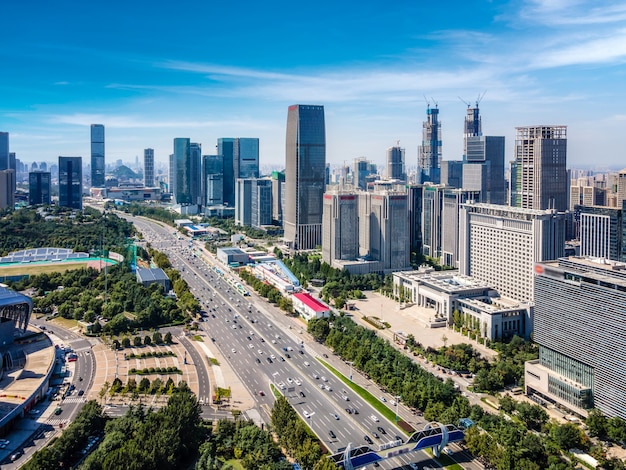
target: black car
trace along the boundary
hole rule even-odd
[[[331,430],[329,432],[329,437],[335,439],[333,438],[337,438],[336,437],[335,433]]]
[[[352,410],[349,408],[347,408],[345,409],[348,414],[352,414]]]
[[[299,394],[300,396],[304,398],[305,396],[304,392],[300,391]]]
[[[291,358],[291,357],[287,352],[285,355],[286,358]]]
[[[269,357],[266,358],[266,359],[269,364],[272,364],[273,362],[271,358]]]
[[[324,353],[323,356],[324,358],[328,358],[328,355]]]
[[[373,444],[373,442],[371,438],[367,435],[365,435],[364,438],[365,441],[370,444]]]
[[[305,354],[303,350],[300,349],[299,352],[300,354],[304,355]]]
[[[79,390],[78,395],[79,396],[83,396],[84,394],[84,390]]]
[[[398,435],[396,435],[395,438],[398,441],[403,442],[403,438]]]
[[[386,433],[385,429],[380,426],[377,427],[377,428],[380,433],[382,434],[386,434]]]
[[[359,414],[358,410],[355,408],[353,408],[352,411],[352,413],[356,415]]]
[[[259,358],[256,358],[256,362],[260,364],[261,362]]]

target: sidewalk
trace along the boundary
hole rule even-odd
[[[357,324],[375,330],[374,326],[363,320],[363,316],[376,317],[382,321],[390,324],[392,328],[377,330],[378,334],[393,343],[393,333],[401,332],[405,335],[412,334],[417,342],[422,344],[424,348],[431,347],[437,349],[445,345],[442,337],[446,336],[446,344],[459,344],[464,343],[471,344],[473,348],[480,352],[482,356],[489,359],[497,357],[497,352],[488,348],[469,338],[446,327],[432,328],[428,326],[430,320],[434,315],[434,310],[414,305],[406,308],[400,308],[400,304],[395,301],[376,292],[366,292],[366,299],[349,301],[355,305],[355,309],[349,313]]]

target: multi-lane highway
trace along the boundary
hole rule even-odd
[[[132,218],[133,222],[152,246],[166,253],[174,267],[179,270],[200,302],[204,311],[201,327],[238,375],[250,394],[254,396],[261,410],[269,411],[274,401],[270,388],[271,383],[278,387],[298,412],[331,451],[336,451],[351,443],[356,446],[366,444],[369,438],[375,445],[400,438],[406,439],[405,434],[392,423],[388,421],[348,388],[315,358],[332,354],[325,347],[314,342],[301,331],[303,327],[252,293],[250,297],[243,297],[228,279],[228,275],[218,274],[212,264],[218,265],[221,272],[226,270],[188,239],[179,240],[172,232],[172,228],[141,218]],[[427,454],[420,452],[399,457],[380,465],[390,468],[413,461],[428,462]],[[425,424],[404,407],[400,407],[400,415],[416,424]],[[468,454],[459,454],[464,468],[482,468],[478,463],[470,462]],[[428,465],[437,467],[432,460]]]

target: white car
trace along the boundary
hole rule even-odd
[[[289,377],[288,376],[287,381],[289,384],[293,384],[293,379]]]
[[[234,353],[237,351],[233,348],[232,350],[231,348],[231,352]]]
[[[271,340],[272,344],[277,344],[276,341],[277,340],[272,340],[272,342]]]
[[[296,378],[295,380],[294,380],[297,385],[299,386],[303,385],[302,384],[300,380]]]
[[[319,377],[316,373],[315,375],[314,373],[313,378],[317,380],[318,378],[319,380]]]
[[[396,404],[396,401],[394,400],[390,400],[390,404],[393,406],[397,405]]]
[[[371,419],[373,419],[371,420],[375,422],[379,422],[379,418],[377,416],[373,415],[370,416]]]
[[[324,376],[322,376],[321,379],[322,381],[326,382],[328,381],[326,377]]]
[[[251,343],[247,346],[251,349],[253,349],[254,345]]]
[[[387,401],[385,397],[381,396],[380,399],[384,404],[386,401]]]
[[[262,355],[263,353],[259,348],[258,353],[258,354]]]
[[[276,359],[275,355],[272,354],[270,355],[271,359],[275,360]]]
[[[332,392],[332,389],[329,385],[325,385],[324,387],[327,391]]]
[[[310,416],[310,415],[307,411],[303,411],[303,416],[304,414],[305,418],[309,418]]]
[[[310,363],[306,361],[304,362],[305,366],[308,366],[306,367],[310,366]]]

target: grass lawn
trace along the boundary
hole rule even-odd
[[[203,338],[199,335],[195,335],[191,338],[195,341],[198,341],[203,342]]]
[[[60,263],[50,264],[22,264],[4,267],[0,268],[0,276],[6,276],[27,275],[31,276],[46,273],[60,272],[62,273],[69,270],[79,269],[86,266],[88,260],[83,262]]]
[[[67,329],[71,329],[76,327],[78,326],[78,322],[76,320],[72,319],[68,319],[58,316],[48,321],[51,323],[59,324],[61,326]]]
[[[346,377],[326,362],[319,358],[316,359],[320,362],[350,388],[377,410],[380,414],[393,423],[396,423],[396,418],[395,411],[389,408],[376,397],[368,391],[355,383],[350,381],[348,377]],[[409,436],[413,433],[402,430]]]

